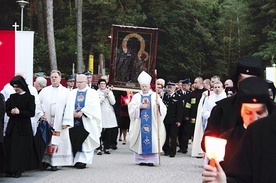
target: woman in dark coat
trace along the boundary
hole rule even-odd
[[[119,119],[120,134],[119,139],[121,139],[122,134],[123,136],[123,140],[122,144],[125,145],[126,145],[126,140],[127,130],[129,129],[130,121],[129,115],[128,112],[128,104],[131,100],[132,99],[132,95],[128,92],[126,91],[121,95],[120,102],[121,107],[120,112],[120,121]]]
[[[33,135],[31,123],[31,119],[29,119],[35,115],[35,100],[33,95],[31,95],[26,82],[22,76],[16,76],[9,82],[14,89],[16,93],[10,95],[10,98],[6,102],[6,112],[9,117],[9,120],[6,131],[6,135],[4,141],[6,149],[7,157],[7,162],[6,166],[7,176],[16,177],[16,178],[21,177],[21,173],[25,170],[32,169],[30,167],[34,150],[33,149]]]

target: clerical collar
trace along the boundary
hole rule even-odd
[[[143,91],[140,91],[140,94],[144,96],[149,96],[153,93],[152,90],[149,90],[147,94],[146,92],[145,94],[141,92]]]
[[[88,86],[82,89],[78,89],[78,91],[83,92],[84,92],[90,88]]]
[[[52,87],[57,88],[59,87],[59,85],[57,86],[53,86],[52,84]]]
[[[26,93],[27,92],[23,91],[18,94],[21,95],[22,95]]]

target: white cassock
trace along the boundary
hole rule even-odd
[[[109,93],[107,97],[104,96],[104,92],[100,92],[102,91],[99,89],[97,91],[99,98],[99,99],[101,106],[101,113],[105,115],[102,115],[102,128],[113,128],[118,126],[118,125],[115,113],[113,106],[116,102],[115,97],[112,91],[109,91]]]
[[[38,93],[35,87],[31,85],[28,85],[28,87],[30,91],[31,95],[33,95],[35,98],[35,102],[36,106],[35,111],[35,116],[31,118],[31,120],[33,133],[34,137],[37,131],[38,121],[43,115],[43,111],[42,111],[40,102]]]
[[[156,93],[150,90],[148,94],[142,94],[141,92],[134,95],[131,101],[128,105],[128,109],[130,118],[130,126],[129,130],[130,138],[130,149],[137,154],[134,155],[140,155],[140,161],[136,159],[136,163],[151,163],[158,164],[158,156],[156,156],[158,152],[158,128],[159,126],[160,146],[160,151],[162,151],[162,147],[165,142],[166,138],[166,134],[165,127],[163,121],[166,115],[167,111],[167,109],[158,94],[158,101],[160,105],[160,110],[161,116],[158,117],[160,121],[157,121],[157,106],[155,100],[156,102]],[[141,95],[148,95],[151,94],[151,99],[152,125],[152,150],[153,156],[142,155],[142,151],[141,128],[140,108],[141,100]],[[148,161],[147,158],[152,159]]]
[[[202,157],[204,154],[204,152],[201,147],[201,143],[204,132],[205,129],[207,125],[207,121],[210,115],[212,109],[216,104],[216,102],[222,99],[227,97],[225,92],[223,91],[218,95],[213,92],[211,92],[210,97],[209,95],[208,97],[206,92],[203,93],[198,106],[197,113],[196,124],[194,133],[194,137],[192,147],[192,151],[191,156],[194,157]]]
[[[87,91],[85,99],[85,104],[81,111],[84,115],[83,114],[82,119],[85,130],[89,132],[88,136],[85,140],[82,145],[82,152],[77,152],[77,153],[71,165],[73,165],[78,162],[84,163],[87,164],[92,164],[94,150],[101,145],[99,139],[101,135],[102,125],[102,121],[101,108],[98,94],[95,90],[88,87],[87,87],[82,90],[75,89],[69,92],[69,96],[68,97],[64,115],[64,122],[72,127],[74,126],[74,120],[73,113],[75,109],[75,104],[76,96],[78,91]]]
[[[58,135],[53,135],[51,140],[51,144],[58,146],[58,151],[50,155],[45,154],[42,161],[48,163],[52,166],[62,166],[71,165],[73,160],[72,151],[69,135],[69,131],[68,128],[62,130],[62,125],[71,125],[63,121],[63,116],[67,99],[69,92],[69,90],[61,85],[58,87],[54,87],[51,85],[46,87],[42,89],[39,95],[42,111],[45,113],[47,120],[52,126],[57,134]]]
[[[36,88],[31,85],[28,85],[28,88],[30,92],[30,94],[34,96],[35,98],[35,106],[36,104],[35,112],[35,116],[31,118],[31,119],[33,134],[34,135],[36,134],[38,122],[39,119],[43,114],[40,103],[38,93],[36,89]],[[1,92],[4,96],[5,97],[5,101],[9,98],[11,94],[15,93],[15,91],[13,87],[8,83],[9,84],[6,84]],[[5,112],[4,121],[4,128],[3,133],[5,134],[6,129],[9,118]]]

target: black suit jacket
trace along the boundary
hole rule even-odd
[[[276,183],[276,167],[275,169],[276,161],[276,114],[271,115],[261,119],[249,125],[238,147],[236,152],[233,156],[228,165],[226,172],[227,178],[227,182],[232,183],[232,182],[245,183]]]
[[[182,101],[182,105],[183,111],[182,121],[185,121],[186,116],[188,116],[189,110],[185,108],[185,106],[191,92],[192,91],[186,91],[185,94],[181,91],[183,90],[178,90],[177,93],[180,97]]]
[[[183,111],[182,99],[181,98],[177,93],[173,93],[171,97],[170,98],[168,93],[165,93],[163,99],[164,104],[167,106],[167,113],[165,118],[164,121],[165,124],[175,124],[176,122],[180,122],[182,121]]]

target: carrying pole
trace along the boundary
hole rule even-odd
[[[158,95],[156,91],[155,92],[156,92],[156,113],[157,123],[157,127],[158,143],[158,156],[159,166],[161,165],[160,158],[160,132],[159,125],[160,121],[159,116],[160,115],[159,112],[158,96]],[[157,86],[157,71],[156,68],[154,73],[155,77],[155,90],[156,90]]]

